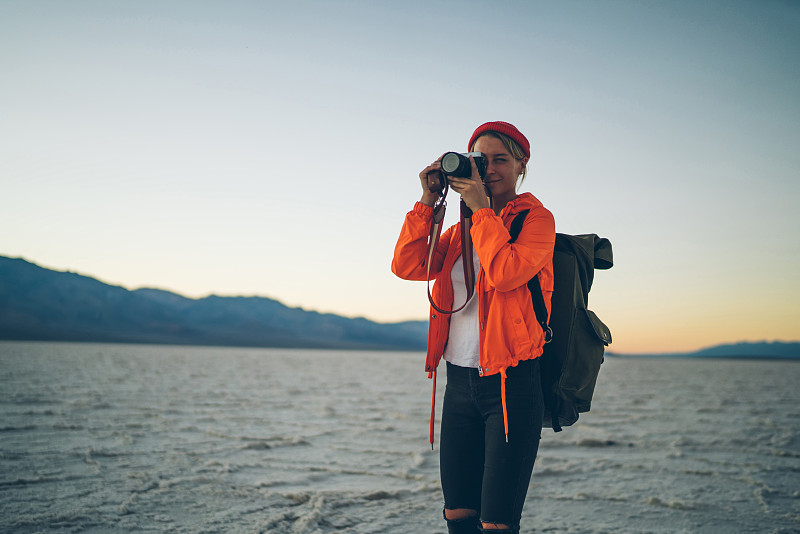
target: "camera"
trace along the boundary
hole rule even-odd
[[[482,181],[485,177],[487,168],[487,162],[485,156],[480,152],[472,152],[463,154],[455,152],[446,152],[441,159],[441,168],[445,175],[457,177],[468,178],[472,176],[472,170],[469,157],[472,156]]]
[[[487,168],[487,161],[485,156],[480,152],[472,152],[463,154],[455,152],[446,152],[441,159],[441,171],[431,171],[430,176],[437,176],[439,181],[438,188],[431,186],[431,191],[441,193],[445,190],[446,182],[446,176],[450,176],[466,178],[471,177],[472,171],[469,156],[472,156],[482,181],[484,180]]]

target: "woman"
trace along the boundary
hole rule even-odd
[[[441,425],[440,467],[444,501],[444,515],[450,533],[474,533],[480,531],[517,533],[541,433],[543,405],[539,376],[539,360],[544,344],[544,332],[537,321],[526,282],[538,274],[549,314],[553,282],[552,260],[555,237],[554,220],[550,212],[530,193],[516,194],[516,187],[525,177],[530,154],[529,140],[514,126],[504,122],[489,122],[477,127],[468,144],[468,150],[483,153],[488,163],[483,183],[473,160],[471,178],[447,177],[450,185],[473,212],[471,231],[474,267],[477,274],[475,295],[461,311],[444,315],[431,307],[426,369],[433,378],[442,357],[446,360],[447,378]],[[439,159],[421,171],[422,198],[407,215],[393,256],[392,271],[399,277],[410,280],[426,280],[428,241],[441,164]],[[431,296],[439,308],[449,310],[459,307],[467,299],[461,254],[461,222],[443,233],[431,262],[430,276],[435,282]],[[516,214],[529,209],[518,238],[510,244],[509,228]]]

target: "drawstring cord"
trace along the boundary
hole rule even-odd
[[[507,408],[506,395],[506,369],[504,368],[500,370],[501,378],[501,395],[503,415],[504,422],[505,440],[508,444],[509,427],[508,420]]]

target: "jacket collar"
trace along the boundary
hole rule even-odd
[[[516,214],[526,209],[531,209],[542,206],[542,204],[535,196],[528,192],[526,192],[518,195],[513,199],[507,203],[501,211],[500,215],[502,219],[511,214]]]

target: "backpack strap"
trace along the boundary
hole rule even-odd
[[[535,314],[544,334],[545,343],[549,343],[552,339],[554,333],[549,325],[549,318],[540,283],[538,274],[526,283],[530,293]],[[545,407],[550,410],[551,426],[556,433],[562,431],[559,419],[561,404],[560,398],[555,393],[552,383],[546,383],[545,375],[553,364],[552,359],[544,359],[541,377]],[[515,242],[520,233],[529,210],[524,210],[518,214],[512,222],[509,232],[511,237],[509,243]]]
[[[549,318],[539,279],[538,274],[530,279],[527,284],[529,290],[532,298],[532,303],[536,317],[543,331],[545,338],[545,343],[549,343],[552,338],[552,331],[548,324]],[[510,236],[509,243],[514,243],[519,236],[525,220],[530,210],[524,210],[516,215],[509,230]]]

